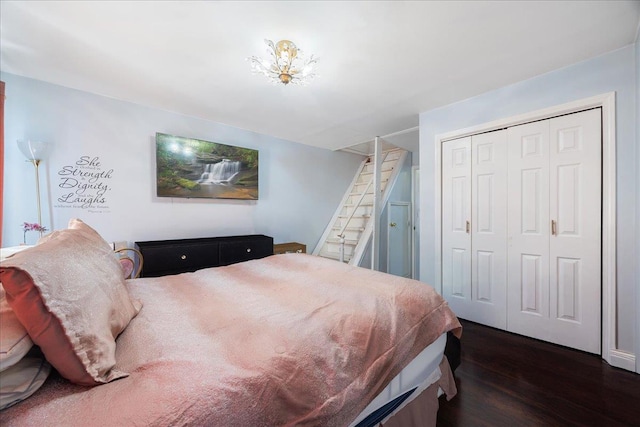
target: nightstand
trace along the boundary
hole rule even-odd
[[[306,253],[306,245],[295,242],[288,243],[274,244],[274,254],[298,253]]]

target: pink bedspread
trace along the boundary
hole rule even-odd
[[[42,389],[29,399],[0,413],[1,425],[66,426],[190,425],[255,427],[260,426],[347,426],[403,367],[425,347],[446,331],[459,328],[459,323],[442,298],[430,287],[422,283],[350,266],[305,254],[288,254],[185,274],[127,281],[131,294],[143,302],[143,308],[117,340],[117,369],[130,373],[129,377],[92,388],[75,386],[59,378],[50,378]]]

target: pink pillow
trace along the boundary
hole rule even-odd
[[[36,246],[5,259],[0,270],[0,278],[6,291],[8,303],[35,343],[40,346],[47,359],[61,375],[73,382],[84,385],[97,385],[128,375],[115,369],[115,339],[125,328],[140,309],[139,303],[131,300],[125,287],[121,266],[109,246],[96,231],[78,219],[71,219],[68,229],[54,232],[40,240]]]

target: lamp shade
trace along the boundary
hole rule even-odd
[[[39,161],[45,159],[48,153],[49,144],[45,142],[41,141],[25,140],[18,140],[17,142],[20,150],[24,155],[27,159],[32,161],[37,160]]]

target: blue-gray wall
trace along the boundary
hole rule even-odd
[[[638,180],[637,125],[638,115],[636,109],[637,87],[636,46],[631,45],[613,52],[511,85],[444,107],[421,113],[420,118],[421,211],[420,280],[429,283],[435,283],[435,177],[434,172],[436,135],[461,129],[609,92],[616,91],[617,201],[617,279],[618,301],[617,337],[619,349],[633,353],[636,347],[635,329],[639,319],[636,312],[635,294],[640,285],[639,271],[637,265],[640,254],[637,242],[638,195],[640,191],[640,184]]]
[[[276,243],[294,241],[304,243],[312,251],[362,161],[361,156],[315,148],[197,118],[146,107],[14,75],[3,73],[0,77],[6,84],[5,123],[5,153],[3,247],[17,245],[23,241],[22,222],[37,222],[34,169],[17,149],[17,139],[39,139],[52,143],[52,153],[40,167],[43,205],[43,223],[50,229],[64,228],[71,217],[79,217],[95,228],[109,241],[134,241],[258,233],[273,236]],[[161,198],[155,196],[155,132],[200,139],[259,150],[259,201]],[[99,157],[101,171],[114,170],[110,177],[101,180],[112,189],[105,194],[104,207],[80,208],[57,200],[64,194],[59,173],[65,166],[72,165],[82,156]],[[34,243],[37,236],[29,232],[28,243]]]
[[[379,266],[378,271],[387,272],[388,255],[389,251],[388,244],[389,202],[404,202],[411,203],[411,188],[412,184],[411,179],[413,156],[409,151],[407,157],[402,165],[398,176],[389,196],[388,202],[384,205],[380,215],[379,257],[378,258]],[[371,246],[369,244],[359,265],[367,268],[371,268]]]

